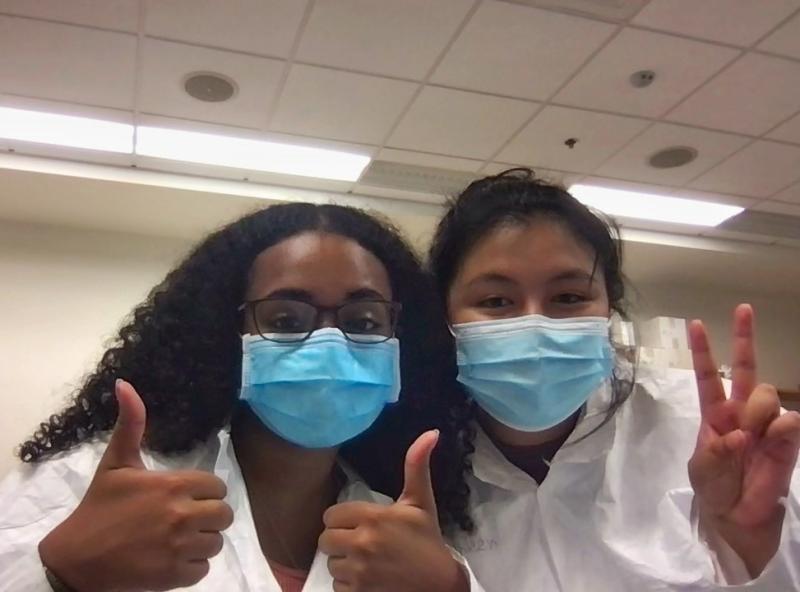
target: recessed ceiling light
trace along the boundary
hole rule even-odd
[[[679,147],[672,147],[661,150],[652,155],[648,160],[650,166],[660,169],[676,168],[694,161],[698,155],[698,151],[691,147],[677,146]]]
[[[136,154],[179,161],[276,173],[346,181],[356,181],[370,161],[370,157],[357,153],[211,134],[155,127],[139,126],[137,130]]]
[[[88,118],[12,108],[0,107],[0,138],[53,145],[130,154],[133,150],[133,126],[129,124]]]
[[[192,97],[205,102],[223,102],[229,100],[236,93],[236,85],[232,80],[225,76],[218,74],[201,72],[192,74],[187,77],[184,82],[184,89]]]
[[[570,187],[570,193],[577,199],[586,205],[597,209],[609,215],[662,222],[711,227],[719,225],[727,219],[742,212],[744,208],[730,205],[630,191],[620,190],[612,188],[579,184]]]

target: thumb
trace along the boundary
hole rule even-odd
[[[118,378],[115,385],[115,391],[118,404],[118,417],[108,445],[97,470],[108,470],[127,467],[145,469],[144,463],[141,458],[141,443],[144,433],[146,422],[146,412],[144,404],[139,395],[131,384]]]
[[[430,467],[430,461],[432,453],[439,440],[439,430],[430,430],[420,435],[409,448],[406,454],[404,476],[404,488],[397,503],[416,507],[423,510],[438,521],[437,511],[431,478]]]

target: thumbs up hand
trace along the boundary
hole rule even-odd
[[[397,502],[389,506],[363,502],[350,502],[338,504],[328,509],[323,518],[326,528],[319,540],[319,549],[329,555],[328,568],[334,579],[335,592],[431,592],[465,592],[469,590],[469,583],[466,573],[447,548],[440,532],[430,473],[430,458],[438,440],[438,431],[430,431],[421,435],[411,446],[406,455],[404,489]]]
[[[200,471],[147,471],[141,457],[141,443],[146,423],[145,405],[131,384],[117,380],[116,392],[119,408],[118,419],[108,445],[85,495],[74,512],[39,543],[39,552],[44,565],[76,592],[130,592],[148,590],[159,591],[192,585],[202,579],[209,570],[209,559],[220,552],[223,543],[221,534],[233,521],[232,509],[223,501],[226,494],[226,484],[212,474]]]

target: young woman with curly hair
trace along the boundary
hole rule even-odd
[[[409,248],[392,228],[359,210],[331,205],[291,204],[273,206],[242,218],[206,238],[138,306],[67,407],[47,421],[18,450],[24,464],[0,486],[0,587],[18,592],[50,590],[103,591],[165,590],[189,585],[194,590],[465,590],[468,575],[444,544],[439,529],[470,528],[467,505],[465,406],[456,389],[452,341],[433,287]]]

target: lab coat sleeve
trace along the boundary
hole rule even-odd
[[[84,494],[92,473],[87,477],[80,475],[71,464],[77,460],[79,465],[86,461],[85,454],[80,454],[44,462],[37,465],[27,465],[16,468],[0,484],[0,590],[19,592],[51,592],[38,552],[38,545],[42,538],[70,514]]]
[[[686,527],[692,533],[693,545],[697,553],[706,557],[708,569],[704,571],[708,574],[706,584],[709,588],[733,591],[768,592],[779,590],[800,590],[800,566],[795,558],[800,557],[800,504],[798,470],[796,470],[792,489],[789,497],[783,501],[786,509],[779,548],[775,555],[757,578],[751,578],[742,560],[725,541],[713,533],[702,532],[699,526],[694,504],[694,492],[689,488],[670,491],[668,495],[679,512]]]
[[[469,580],[469,588],[470,592],[485,592],[484,588],[480,584],[477,579],[466,558],[452,547],[448,545],[447,547],[451,554],[458,563],[460,563]]]

